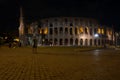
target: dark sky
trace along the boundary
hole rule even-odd
[[[120,20],[119,22],[120,16],[120,5],[118,0],[0,0],[0,32],[6,32],[18,30],[19,24],[19,11],[20,5],[22,5],[24,14],[24,18],[26,22],[31,22],[37,20],[39,20],[46,17],[69,16],[87,17],[94,18],[98,20],[103,24],[112,26],[113,24],[116,30],[120,30],[119,25],[120,27]]]

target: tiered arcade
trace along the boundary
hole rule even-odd
[[[106,44],[113,44],[114,40],[114,34],[112,28],[111,28],[104,26],[100,26],[98,22],[96,20],[92,19],[83,18],[75,17],[58,17],[56,18],[51,18],[43,19],[41,20],[42,26],[41,24],[41,29],[39,29],[39,33],[42,34],[46,35],[44,36],[46,37],[42,38],[43,44],[45,45],[62,46],[104,46]]]

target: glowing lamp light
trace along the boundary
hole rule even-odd
[[[8,37],[5,37],[6,40]]]
[[[99,37],[99,35],[97,34],[95,34],[94,37]]]
[[[13,40],[19,42],[19,39],[17,38]]]

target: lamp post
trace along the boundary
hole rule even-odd
[[[115,44],[116,48],[118,43],[117,42],[118,37],[118,33],[116,31],[115,36]]]
[[[94,37],[97,38],[99,37],[99,34],[96,33],[95,35],[94,33]],[[95,42],[97,48],[98,43],[97,45],[97,40]]]
[[[93,36],[96,38],[100,37],[99,36],[97,33]]]

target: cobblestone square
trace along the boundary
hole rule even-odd
[[[6,48],[0,48],[0,80],[120,80],[120,55],[119,51],[111,50],[98,50],[82,52],[72,52],[76,54],[69,54],[71,55],[65,54],[48,54],[39,52],[39,49],[37,54],[33,54],[31,48],[10,48],[12,49]]]

